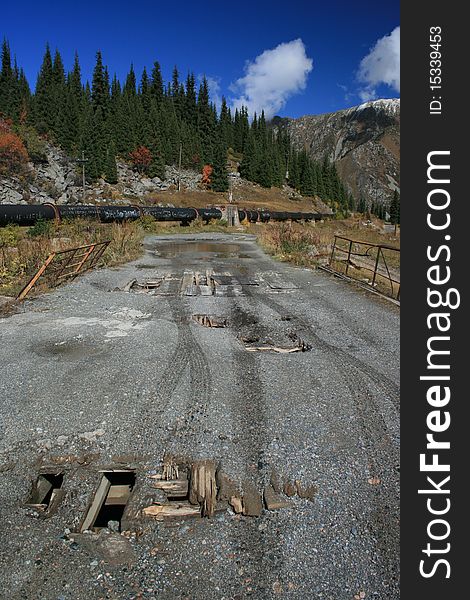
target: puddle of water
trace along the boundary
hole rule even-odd
[[[137,264],[135,267],[135,268],[140,270],[147,269],[155,269],[155,265],[153,264]]]
[[[204,241],[199,242],[191,241],[186,242],[167,242],[157,246],[158,255],[163,258],[172,258],[178,256],[183,256],[189,254],[192,256],[197,255],[211,255],[217,258],[250,258],[247,254],[240,255],[241,246],[238,244],[210,242]]]

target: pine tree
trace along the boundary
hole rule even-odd
[[[207,79],[204,77],[199,88],[197,104],[197,129],[200,142],[201,153],[201,157],[203,164],[212,164],[213,160],[213,145],[215,134],[216,122],[214,122],[214,116],[209,101],[209,91]]]
[[[36,89],[34,99],[35,123],[40,133],[52,131],[55,123],[56,115],[56,108],[54,100],[53,71],[53,64],[49,44],[47,44],[45,53],[36,84]]]
[[[191,73],[187,75],[186,86],[185,100],[184,104],[185,106],[183,118],[189,125],[196,126],[197,122],[197,103],[195,85],[195,79],[194,74]]]
[[[92,102],[95,113],[99,107],[104,115],[106,115],[108,106],[109,96],[109,78],[103,65],[101,51],[98,51],[96,55],[96,62],[93,73],[92,84]]]
[[[237,107],[233,116],[224,97],[219,112],[210,98],[207,78],[203,79],[196,95],[194,74],[189,71],[184,85],[180,80],[178,69],[174,68],[171,81],[165,87],[158,62],[154,62],[150,78],[144,67],[138,89],[132,64],[122,88],[115,75],[110,86],[108,69],[103,63],[101,52],[97,52],[92,81],[83,86],[79,61],[76,54],[72,71],[66,77],[61,56],[57,49],[53,59],[47,45],[39,75],[35,93],[31,94],[24,72],[12,58],[6,39],[2,46],[2,64],[0,74],[0,111],[15,120],[30,137],[33,123],[41,133],[49,133],[52,139],[71,155],[85,151],[88,159],[87,176],[92,180],[104,175],[108,181],[115,181],[115,155],[127,156],[144,148],[152,161],[144,167],[149,176],[164,177],[165,164],[177,164],[182,146],[182,165],[200,170],[206,163],[213,166],[212,189],[227,190],[226,153],[242,155],[240,170],[243,177],[267,187],[284,185],[288,166],[290,184],[305,195],[318,196],[345,213],[354,207],[354,200],[341,181],[334,165],[325,157],[323,163],[314,162],[306,151],[295,151],[286,132],[272,130],[263,115],[253,115],[251,122],[246,106]],[[383,214],[383,205],[373,207],[376,214]],[[365,202],[361,199],[358,207],[366,210]]]
[[[161,72],[160,64],[156,61],[154,64],[152,71],[151,78],[150,92],[159,105],[162,102],[164,94],[163,83]]]
[[[397,190],[395,190],[393,196],[390,207],[390,222],[394,225],[400,224],[400,198]]]
[[[5,38],[2,45],[0,80],[0,113],[1,113],[8,117],[12,117],[14,109],[13,88],[15,81],[15,79],[11,63],[11,55],[9,45]]]
[[[213,173],[212,171],[210,188],[217,192],[225,192],[228,190],[229,186],[227,170],[227,149],[224,143],[221,140],[217,145],[214,152]]]
[[[256,177],[256,172],[258,160],[258,152],[256,138],[254,132],[250,131],[246,142],[240,167],[240,172],[242,177],[250,181],[255,181]]]

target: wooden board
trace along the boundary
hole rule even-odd
[[[180,517],[193,516],[201,516],[201,509],[199,506],[195,506],[188,503],[175,503],[170,504],[152,505],[143,509],[142,511],[145,516],[150,516],[159,519]]]
[[[151,484],[153,488],[160,489],[166,493],[169,498],[174,497],[187,497],[189,488],[189,483],[187,479],[179,479],[177,480],[159,480],[155,481]]]
[[[110,480],[105,476],[103,476],[97,490],[92,503],[80,528],[81,532],[88,530],[93,525],[104,502],[107,494],[111,486]]]

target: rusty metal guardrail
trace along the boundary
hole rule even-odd
[[[363,283],[397,300],[400,298],[399,259],[401,249],[383,244],[377,244],[355,240],[343,236],[335,235],[334,241],[328,265],[329,270],[333,272]],[[395,262],[392,257],[394,253],[398,253],[398,270],[391,263]],[[371,273],[371,277],[364,277],[364,272]]]
[[[47,282],[50,287],[54,287],[66,280],[73,280],[78,274],[89,270],[96,265],[110,243],[110,240],[61,251],[57,251],[50,254],[44,263],[18,294],[17,300],[23,300],[42,276],[47,277]]]

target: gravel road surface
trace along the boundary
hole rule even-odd
[[[243,599],[399,600],[399,479],[399,311],[394,305],[322,272],[297,268],[273,261],[259,249],[252,235],[203,234],[146,238],[144,256],[120,268],[97,270],[25,304],[23,312],[0,320],[0,439],[0,598],[38,600],[145,599],[230,600]],[[176,500],[158,488],[163,465],[184,480],[203,459],[215,465],[218,501],[212,517],[180,516],[189,500]],[[144,513],[145,507],[175,508],[175,517],[158,519]],[[98,506],[99,514],[90,531],[83,527],[88,510]],[[99,503],[106,481],[111,492]]]

